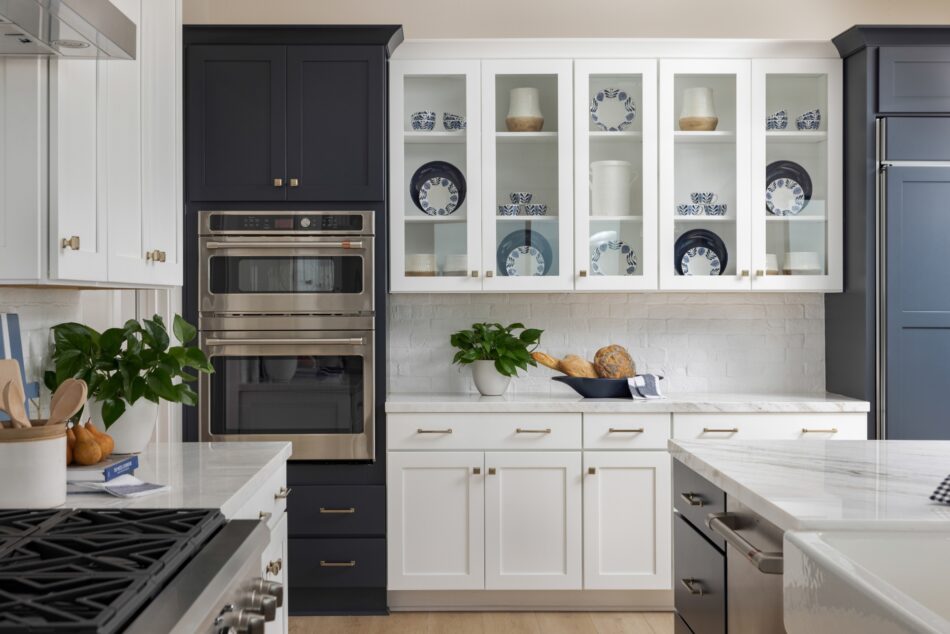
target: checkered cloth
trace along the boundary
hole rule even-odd
[[[950,504],[950,476],[947,476],[930,497],[930,500],[940,503],[946,504]]]

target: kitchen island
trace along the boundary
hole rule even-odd
[[[733,563],[751,555],[761,572],[778,557],[777,571],[781,572],[785,629],[791,634],[831,631],[854,632],[945,632],[950,625],[950,614],[943,599],[942,573],[950,563],[950,507],[929,501],[934,489],[950,472],[950,442],[880,441],[669,441],[669,449],[675,461],[674,495],[693,477],[683,505],[676,508],[682,524],[706,534],[720,549],[727,563],[722,591],[732,633],[732,613],[742,594],[733,588],[750,580]],[[763,526],[777,529],[781,553],[774,548],[752,548],[729,538],[730,527],[747,539]],[[689,614],[691,601],[702,586],[698,575],[689,577],[689,591],[676,601],[678,612]],[[674,548],[677,554],[693,533],[683,530]],[[721,494],[724,498],[723,522],[715,519]],[[760,587],[768,587],[770,574],[759,575]],[[696,487],[709,487],[702,495],[695,495]]]

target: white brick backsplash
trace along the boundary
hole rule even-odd
[[[540,349],[558,357],[576,353],[590,359],[598,348],[614,342],[629,348],[639,371],[665,375],[664,389],[671,392],[748,391],[809,392],[824,391],[824,315],[822,294],[690,293],[603,294],[563,293],[558,294],[398,294],[389,296],[389,390],[395,392],[475,392],[469,370],[450,365],[454,350],[449,343],[449,335],[478,321],[521,322],[528,326],[544,329]],[[512,381],[512,392],[571,392],[567,387],[549,380],[558,373],[540,366]]]

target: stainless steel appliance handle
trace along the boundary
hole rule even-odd
[[[692,578],[685,578],[680,580],[681,584],[687,589],[690,594],[695,595],[704,596],[704,591],[698,579]]]
[[[299,248],[316,249],[323,248],[346,249],[364,249],[364,242],[360,240],[356,241],[318,242],[265,241],[257,242],[244,241],[242,242],[229,242],[209,241],[204,244],[205,248],[210,250],[231,248],[232,249],[250,248],[261,249],[292,249]]]
[[[757,548],[749,542],[736,531],[737,515],[727,512],[708,514],[706,522],[707,526],[742,554],[761,572],[767,574],[783,574],[783,556],[781,552],[765,552]]]
[[[364,344],[364,338],[342,338],[310,339],[276,338],[257,338],[229,339],[209,338],[204,341],[207,346],[220,346],[232,344],[245,345],[342,345],[359,346]]]

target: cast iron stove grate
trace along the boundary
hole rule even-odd
[[[174,510],[105,510],[79,509],[37,512],[23,511],[0,511],[0,632],[67,632],[79,634],[106,634],[121,630],[198,551],[225,522],[219,511],[202,509]]]

